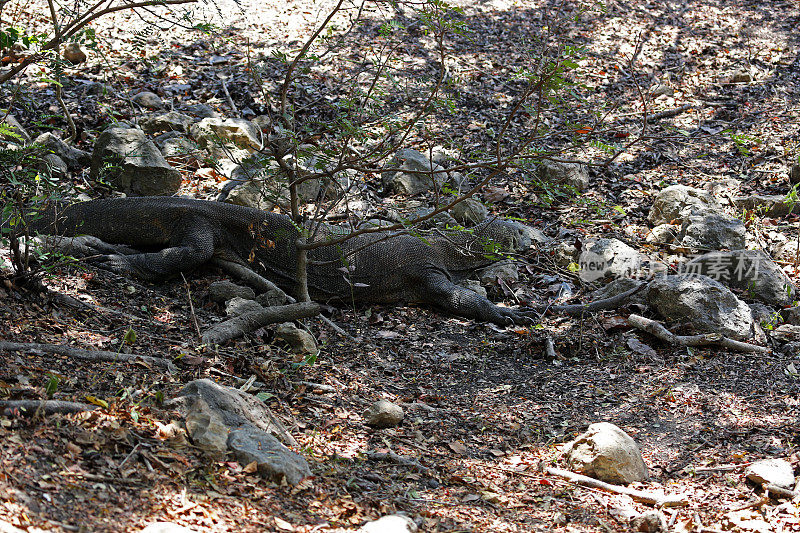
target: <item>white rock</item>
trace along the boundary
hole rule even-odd
[[[611,483],[620,484],[627,484],[648,479],[649,475],[647,467],[643,460],[639,449],[634,440],[614,424],[603,422],[590,425],[586,432],[567,445],[563,454],[569,467],[585,475]]]
[[[794,471],[791,463],[783,459],[766,459],[755,462],[747,467],[745,471],[745,476],[750,480],[757,484],[769,483],[790,490],[794,489],[795,480]]]

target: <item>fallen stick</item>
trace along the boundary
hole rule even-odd
[[[687,336],[675,335],[658,322],[646,318],[639,315],[631,314],[628,318],[628,324],[654,336],[668,343],[692,347],[712,345],[718,345],[736,351],[761,353],[766,354],[771,352],[771,348],[763,347],[748,343],[731,339],[723,336],[717,333],[711,333]]]
[[[0,412],[7,416],[12,414],[12,410],[17,409],[23,414],[27,416],[33,416],[41,412],[48,415],[57,413],[64,414],[69,414],[93,410],[96,409],[96,406],[87,404],[66,401],[52,400],[18,400],[16,401],[0,401]]]
[[[170,360],[137,354],[130,354],[99,350],[88,350],[66,345],[60,345],[37,343],[20,343],[0,341],[0,351],[39,351],[48,353],[52,353],[77,359],[89,361],[114,362],[142,362],[168,369],[171,372],[176,370],[174,365]]]
[[[311,302],[303,302],[280,306],[270,307],[244,313],[243,314],[216,324],[207,330],[202,336],[202,343],[209,345],[221,344],[227,341],[237,338],[266,325],[278,322],[285,322],[315,316],[321,310],[318,304]]]
[[[552,467],[545,467],[545,472],[551,475],[561,477],[569,481],[577,484],[599,489],[614,493],[627,495],[639,502],[657,507],[679,507],[688,505],[688,501],[679,495],[670,496],[628,488],[623,486],[610,484],[593,478],[565,470]]]
[[[370,453],[366,456],[372,460],[389,462],[414,469],[420,473],[429,475],[433,473],[430,468],[420,464],[417,460],[400,455],[392,451],[388,451],[386,452],[376,452]]]

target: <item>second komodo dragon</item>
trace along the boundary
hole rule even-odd
[[[216,257],[246,265],[289,292],[296,288],[296,241],[299,233],[288,217],[256,209],[217,202],[170,197],[143,197],[98,200],[76,203],[59,210],[51,209],[29,224],[31,229],[39,233],[69,237],[87,235],[114,246],[94,242],[93,251],[105,254],[94,259],[102,266],[118,273],[155,281],[192,269]],[[457,315],[500,324],[527,322],[526,312],[497,306],[485,297],[455,283],[474,271],[491,263],[488,252],[493,241],[501,251],[518,251],[529,243],[520,228],[512,223],[498,220],[480,224],[471,231],[440,233],[422,239],[416,236],[383,232],[363,234],[337,245],[326,245],[309,251],[308,286],[311,297],[319,301],[365,301],[379,303],[408,302],[429,304]],[[319,239],[329,239],[334,232],[329,228]]]

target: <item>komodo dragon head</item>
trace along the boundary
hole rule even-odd
[[[525,252],[531,245],[531,239],[522,229],[519,224],[511,221],[496,219],[490,219],[470,229],[463,229],[459,231],[438,232],[439,236],[437,240],[447,241],[458,249],[461,255],[466,255],[478,258],[492,258],[496,260],[497,254],[511,254]]]

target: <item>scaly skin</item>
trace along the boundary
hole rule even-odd
[[[288,292],[295,289],[297,229],[287,216],[230,204],[171,197],[141,197],[89,201],[49,210],[31,224],[31,229],[40,233],[70,237],[88,235],[110,244],[116,253],[109,254],[108,246],[86,244],[102,254],[94,260],[100,267],[154,282],[192,269],[216,257],[246,265],[268,278]],[[339,245],[326,245],[309,251],[308,290],[314,299],[326,301],[363,301],[387,303],[405,301],[430,304],[457,315],[500,324],[530,322],[526,312],[499,307],[484,297],[453,282],[492,262],[486,257],[487,243],[496,242],[505,250],[519,249],[525,238],[519,228],[510,223],[495,221],[478,226],[469,232],[438,233],[422,238],[404,233],[381,232],[357,236]],[[323,241],[336,232],[323,231],[317,238]]]

